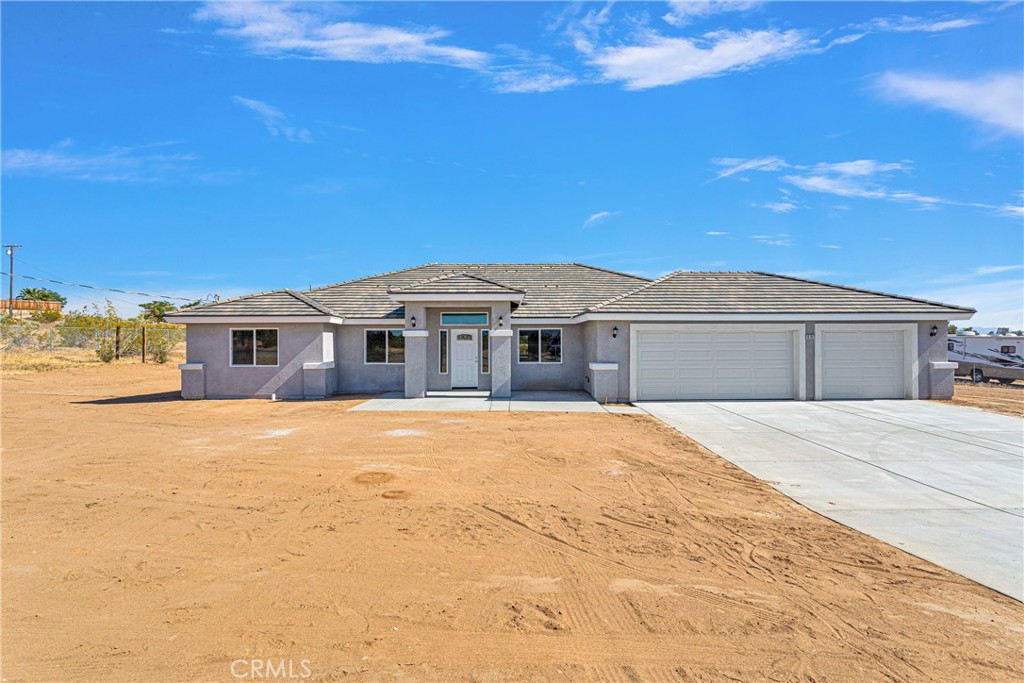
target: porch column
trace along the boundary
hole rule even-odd
[[[491,398],[509,398],[511,394],[511,378],[513,343],[513,332],[511,328],[510,311],[510,305],[506,301],[492,306],[490,340]]]
[[[418,398],[426,396],[427,376],[427,348],[426,311],[425,306],[405,305],[405,327],[403,333],[405,340],[405,388],[404,392],[406,398]]]

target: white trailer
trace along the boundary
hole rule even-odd
[[[1004,384],[1009,384],[1016,380],[1024,380],[1024,337],[1007,336],[957,335],[949,335],[948,340],[948,360],[958,364],[954,375],[970,377],[976,383],[994,379]]]

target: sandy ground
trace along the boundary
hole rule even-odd
[[[953,404],[983,409],[992,412],[1019,417],[1024,417],[1024,389],[1016,385],[1012,386],[1005,386],[994,383],[969,384],[957,382],[954,391]]]
[[[124,365],[6,377],[3,386],[3,681],[252,681],[252,660],[273,665],[276,680],[309,672],[312,681],[914,681],[1020,681],[1024,675],[1024,605],[813,514],[645,415],[345,412],[354,402],[179,401],[174,398],[176,374],[171,367]]]

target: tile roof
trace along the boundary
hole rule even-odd
[[[916,313],[935,313],[940,319],[947,312],[973,312],[973,309],[903,296],[808,280],[795,277],[758,272],[706,272],[678,271],[589,308],[594,313],[677,313],[686,314],[717,313]]]
[[[510,287],[473,275],[463,272],[450,275],[444,275],[406,286],[401,286],[391,289],[389,293],[432,294],[492,294],[506,296],[512,294],[522,294],[523,290]]]
[[[239,297],[197,307],[180,310],[169,314],[169,318],[180,315],[233,316],[319,316],[332,314],[326,307],[295,291],[283,289]]]
[[[360,318],[400,318],[404,316],[404,309],[390,297],[389,291],[403,290],[430,280],[439,281],[447,276],[468,275],[514,290],[525,292],[524,300],[511,316],[516,317],[571,317],[600,302],[631,290],[650,281],[645,278],[579,264],[429,264],[422,266],[346,282],[304,292],[306,296],[345,317]]]

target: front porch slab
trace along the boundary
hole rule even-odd
[[[513,392],[511,398],[493,398],[483,391],[435,391],[422,398],[405,398],[401,392],[391,392],[379,395],[351,409],[355,411],[436,411],[513,412],[568,412],[642,414],[641,410],[632,406],[621,404],[604,405],[594,401],[586,392],[564,391],[535,391]]]

